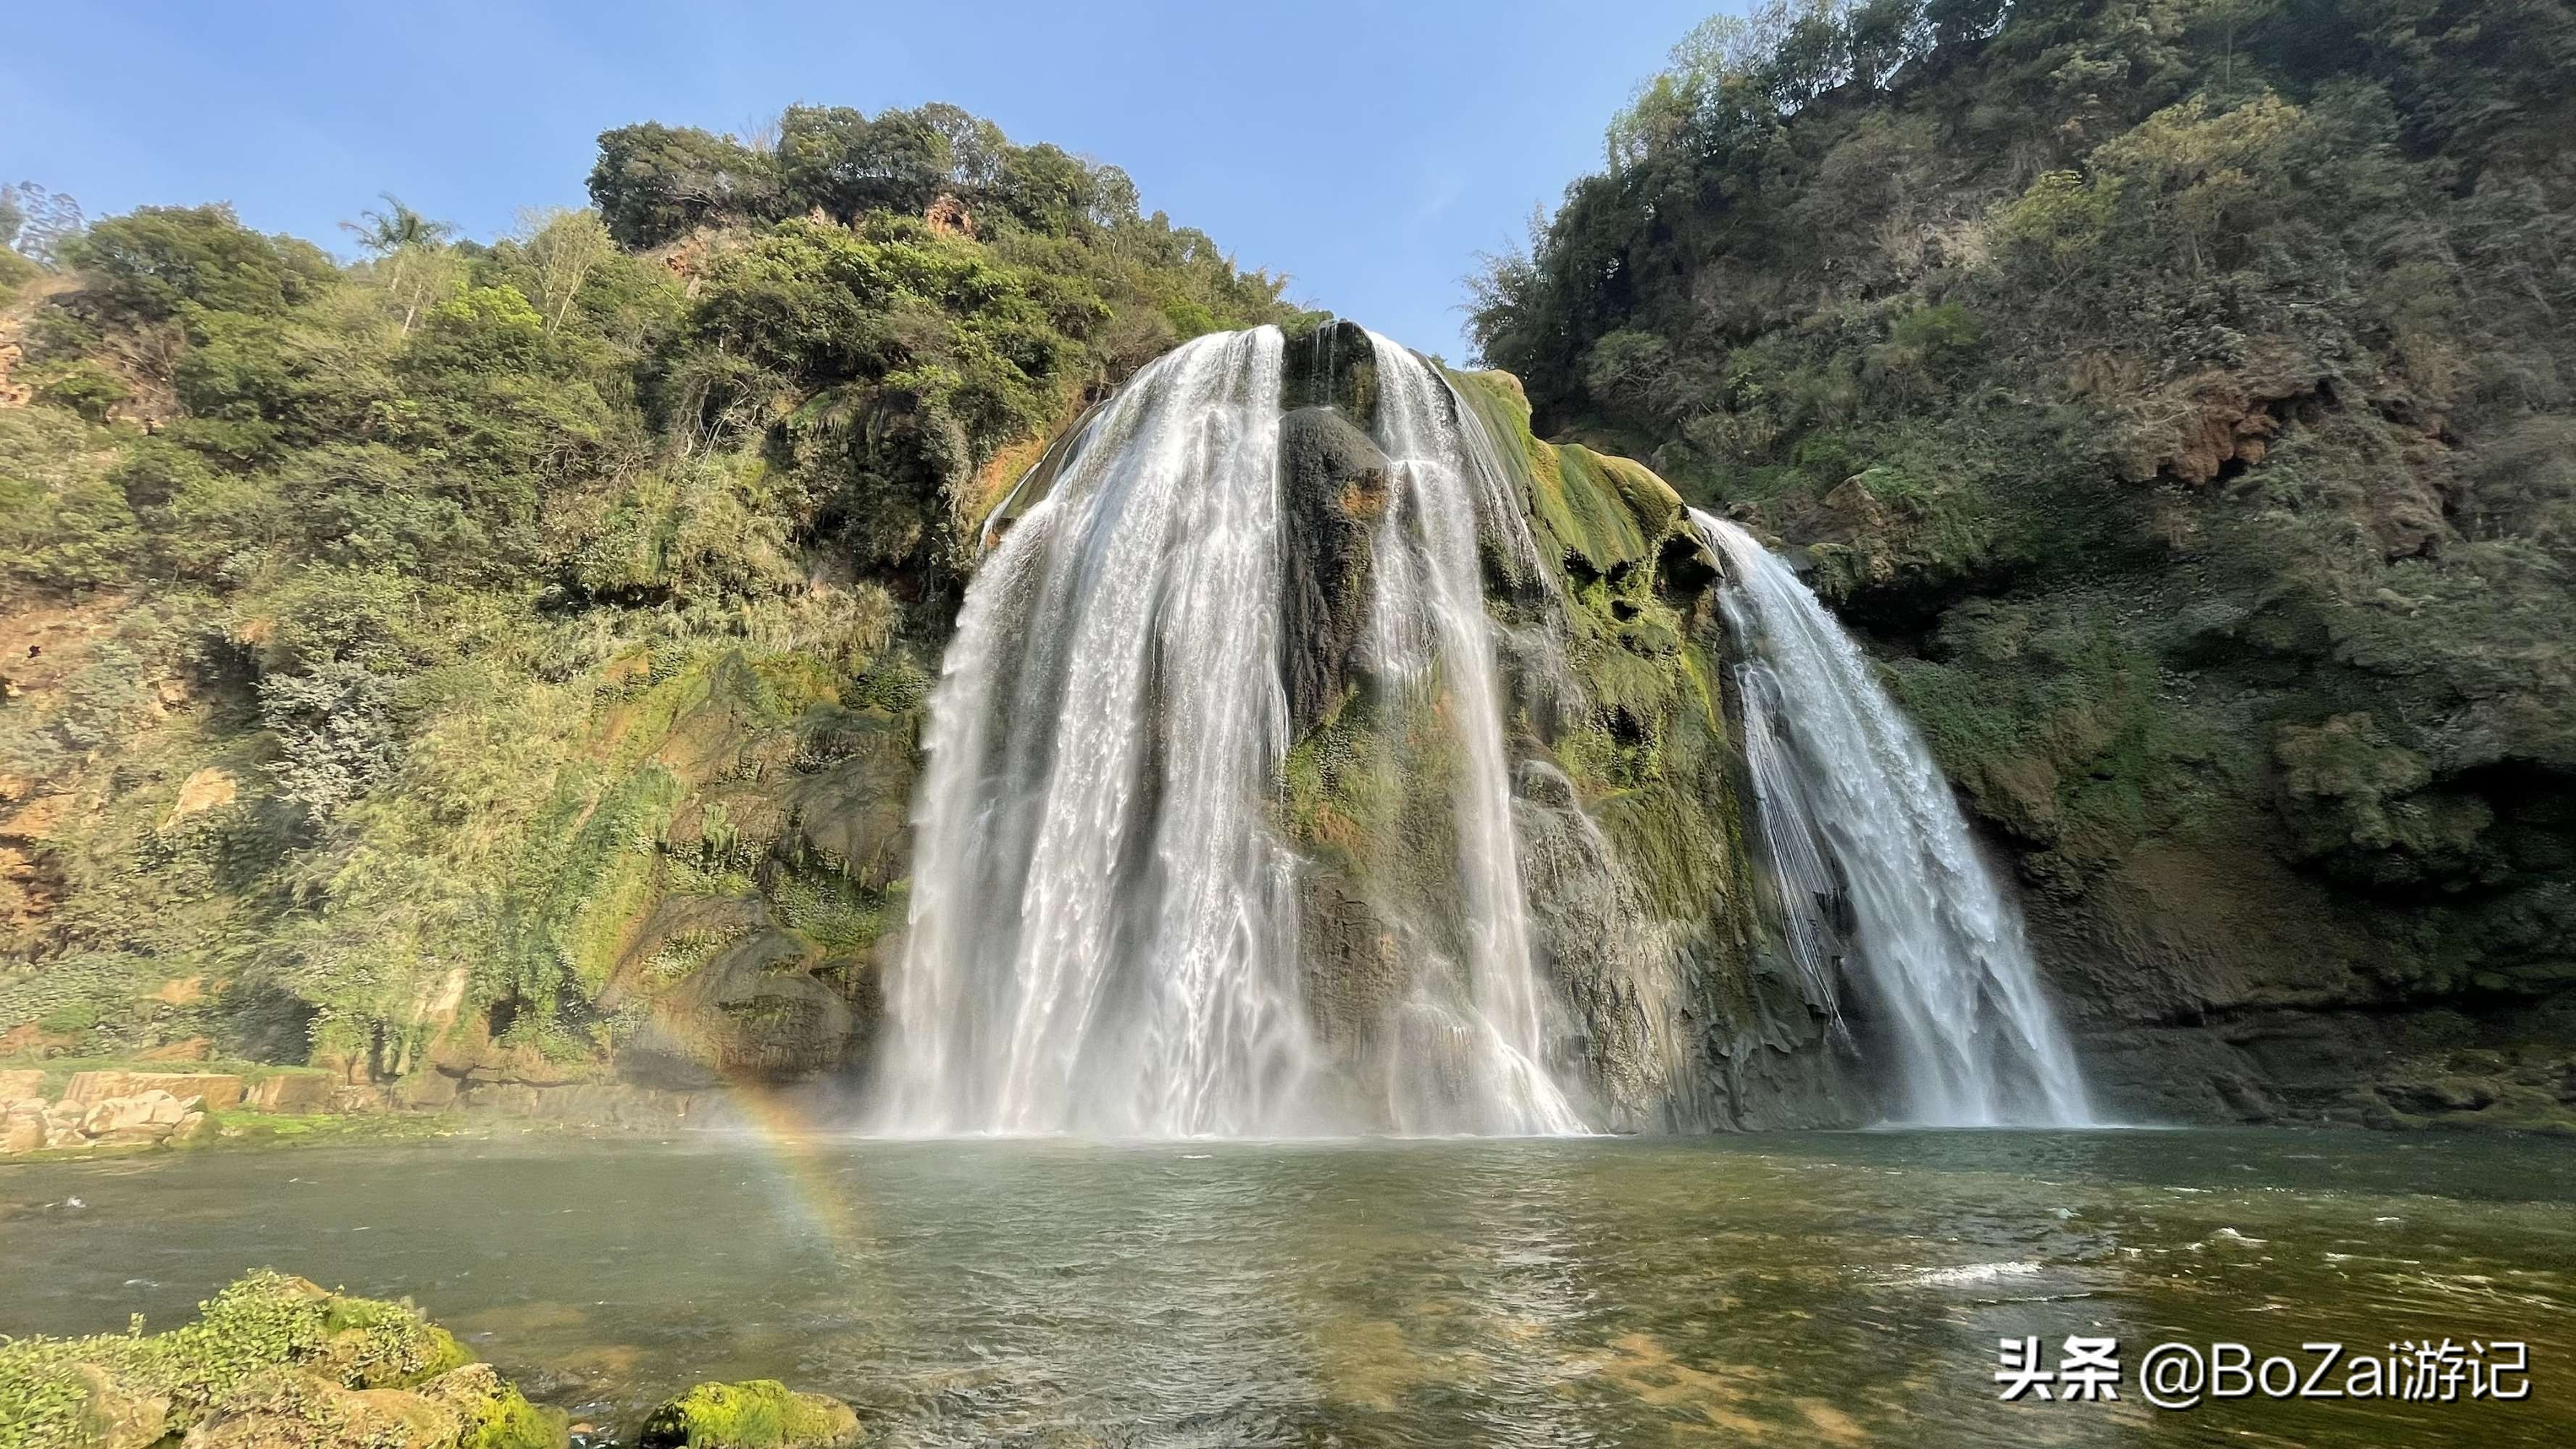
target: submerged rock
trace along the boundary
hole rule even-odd
[[[858,1443],[863,1436],[857,1414],[848,1404],[825,1395],[794,1392],[777,1380],[753,1380],[736,1383],[704,1382],[655,1408],[645,1420],[638,1437],[639,1449],[840,1449]]]

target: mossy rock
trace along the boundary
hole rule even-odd
[[[186,1439],[191,1449],[447,1449],[458,1442],[461,1429],[456,1413],[415,1393],[391,1389],[352,1390],[322,1376],[290,1368],[273,1368],[257,1374],[226,1397]]]
[[[826,1395],[794,1392],[777,1380],[753,1380],[736,1383],[705,1382],[653,1409],[639,1430],[638,1449],[838,1449],[857,1444],[863,1436],[857,1415],[849,1405]]]
[[[826,962],[817,946],[794,932],[775,927],[754,932],[726,947],[652,1002],[650,1013],[629,1044],[623,1069],[631,1079],[684,1089],[746,1079],[797,1081],[839,1065],[853,1042],[854,1016],[849,1003],[815,974]]]
[[[1515,378],[1507,373],[1450,374],[1461,395],[1508,452],[1517,443],[1519,458],[1505,457],[1526,486],[1532,522],[1543,536],[1541,545],[1552,542],[1569,569],[1599,578],[1647,562],[1659,539],[1682,523],[1684,507],[1677,493],[1651,470],[1631,460],[1597,453],[1579,445],[1554,445],[1537,440],[1530,429],[1530,407]]]
[[[139,1332],[68,1339],[37,1337],[0,1342],[0,1444],[16,1449],[139,1449],[185,1431],[196,1449],[265,1449],[269,1446],[366,1445],[373,1449],[557,1449],[567,1441],[562,1417],[531,1404],[486,1365],[472,1364],[454,1336],[406,1304],[333,1294],[304,1279],[262,1270],[234,1283],[201,1306],[199,1318],[170,1332],[147,1336]]]
[[[487,1364],[469,1364],[448,1373],[419,1389],[420,1396],[453,1412],[460,1423],[456,1449],[561,1449],[568,1441],[568,1418],[562,1411],[534,1405]]]
[[[1291,412],[1281,421],[1279,449],[1283,505],[1293,545],[1284,550],[1282,660],[1292,720],[1300,730],[1315,725],[1335,709],[1349,686],[1363,635],[1372,574],[1374,528],[1388,506],[1389,463],[1370,437],[1336,409],[1312,406]]]
[[[453,1371],[417,1389],[354,1389],[321,1375],[287,1367],[263,1371],[235,1389],[187,1438],[190,1449],[481,1449],[561,1449],[569,1440],[564,1416],[536,1408],[486,1365],[470,1365]]]
[[[1310,407],[1337,407],[1364,429],[1374,423],[1378,400],[1378,384],[1374,345],[1363,328],[1349,321],[1335,321],[1289,339],[1282,357],[1282,407],[1291,412]]]

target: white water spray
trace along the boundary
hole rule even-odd
[[[888,1127],[918,1133],[1250,1134],[1282,1128],[1311,1063],[1296,987],[1290,857],[1262,809],[1285,741],[1286,711],[1277,671],[1279,530],[1276,468],[1282,337],[1267,329],[1199,338],[1145,368],[1105,409],[1045,500],[1020,517],[972,583],[932,701],[906,957],[892,987],[882,1082]]]
[[[1469,960],[1419,963],[1381,1102],[1354,1120],[1311,1035],[1298,974],[1295,858],[1273,824],[1289,720],[1281,674],[1283,524],[1278,469],[1283,340],[1270,328],[1198,338],[1137,373],[1061,460],[1051,494],[1019,515],[972,582],[931,703],[906,956],[893,978],[878,1082],[884,1130],[912,1134],[1068,1132],[1108,1136],[1261,1136],[1356,1130],[1522,1134],[1582,1131],[1583,1124],[1544,1064],[1545,1017],[1520,890],[1491,629],[1483,607],[1478,529],[1505,530],[1530,547],[1481,429],[1437,372],[1405,350],[1375,338],[1391,499],[1374,547],[1370,666],[1387,686],[1436,701],[1459,745],[1457,888]]]
[[[1507,494],[1490,437],[1443,377],[1409,350],[1371,331],[1379,393],[1379,442],[1390,460],[1390,507],[1374,551],[1373,663],[1395,689],[1442,691],[1464,755],[1456,794],[1459,882],[1470,959],[1417,981],[1403,1050],[1413,1058],[1395,1063],[1390,1104],[1400,1129],[1523,1135],[1578,1133],[1584,1125],[1545,1065],[1544,994],[1535,972],[1510,803],[1510,768],[1504,745],[1492,623],[1484,607],[1479,522],[1522,557],[1534,554],[1520,510]],[[1464,1062],[1463,1091],[1445,1089],[1440,1057]]]
[[[1821,1002],[1836,1001],[1838,944],[1895,1047],[1908,1120],[1936,1125],[2080,1125],[2091,1120],[2086,1095],[2064,1034],[2040,987],[2020,913],[1975,852],[1965,818],[1920,736],[1879,683],[1859,649],[1793,573],[1743,529],[1694,509],[1693,522],[1730,568],[1723,604],[1746,655],[1736,672],[1765,848],[1781,890],[1791,953]]]

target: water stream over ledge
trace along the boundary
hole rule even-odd
[[[1760,829],[1782,901],[1789,946],[1821,1000],[1835,1000],[1846,978],[1866,995],[1896,1060],[1904,1120],[1950,1126],[2025,1124],[2080,1126],[2094,1121],[2070,1044],[2044,992],[2018,904],[1976,850],[1967,820],[1919,731],[1877,679],[1867,655],[1789,568],[1742,528],[1694,509],[1691,521],[1729,567],[1723,606],[1745,656],[1735,666]]]
[[[245,1267],[268,1264],[367,1294],[410,1295],[538,1397],[627,1429],[652,1399],[695,1379],[774,1376],[851,1399],[875,1426],[872,1445],[1512,1445],[1713,1443],[2114,1444],[2255,1433],[2303,1444],[2566,1443],[2575,1432],[2576,1142],[2263,1131],[1881,1132],[1686,1139],[1100,1145],[1073,1141],[875,1142],[820,1138],[493,1142],[212,1153],[0,1171],[0,1332],[110,1332],[137,1310],[164,1328]],[[1993,1397],[1998,1337],[2116,1334],[2132,1355],[2165,1338],[2383,1343],[2422,1335],[2529,1339],[2535,1392],[2521,1405],[2232,1403],[2161,1417],[2141,1404],[1998,1404]]]
[[[1068,441],[1045,495],[1021,511],[971,582],[931,705],[906,951],[891,980],[873,1126],[892,1135],[1092,1133],[1124,1137],[1239,1137],[1388,1128],[1409,1134],[1563,1135],[1587,1125],[1546,1061],[1547,1001],[1536,973],[1512,819],[1511,760],[1478,548],[1488,534],[1535,572],[1535,549],[1485,426],[1431,363],[1370,332],[1387,501],[1370,537],[1367,668],[1391,712],[1419,715],[1422,736],[1451,750],[1452,845],[1437,866],[1459,926],[1455,947],[1412,963],[1386,1051],[1349,1104],[1329,1105],[1298,966],[1297,862],[1274,818],[1291,728],[1283,676],[1283,569],[1297,544],[1282,507],[1283,334],[1266,327],[1193,339],[1137,373]]]

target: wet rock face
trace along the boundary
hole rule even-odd
[[[1371,539],[1388,503],[1387,460],[1369,437],[1338,408],[1308,406],[1286,414],[1280,429],[1280,479],[1289,543],[1283,563],[1282,667],[1293,728],[1303,731],[1320,723],[1338,706],[1349,688],[1357,650],[1365,629],[1371,577]]]
[[[1573,1014],[1570,1053],[1590,1062],[1602,1122],[1625,1130],[1651,1130],[1705,1118],[1709,1104],[1684,1031],[1684,998],[1675,965],[1682,926],[1647,909],[1631,872],[1602,831],[1579,807],[1570,779],[1546,761],[1529,760],[1517,771],[1514,823],[1521,842],[1521,873],[1532,909],[1533,947],[1543,974],[1561,985]]]
[[[1352,322],[1336,320],[1289,339],[1283,357],[1283,409],[1292,411],[1316,407],[1335,408],[1366,434],[1377,419],[1378,382],[1374,348],[1365,330]]]
[[[649,1017],[629,1046],[625,1067],[629,1078],[661,1087],[694,1088],[728,1082],[797,1081],[839,1066],[847,1055],[854,1027],[851,1006],[838,992],[813,977],[806,943],[773,928],[748,937],[654,999]]]
[[[1888,638],[1887,669],[1999,859],[2018,875],[2037,951],[2104,1113],[2135,1120],[2576,1128],[2576,1102],[2558,1065],[2576,1057],[2576,756],[2563,588],[2538,589],[2489,558],[2475,581],[2444,578],[2408,526],[2388,531],[2440,473],[2376,464],[2333,520],[2339,549],[2312,555],[2242,516],[2226,483],[2171,511],[2176,552],[2110,568],[2098,544],[2070,534],[2056,571],[2007,580],[1988,573],[1946,520],[1868,504],[1865,476],[1782,523],[1813,544],[1819,590],[1862,631]],[[2482,547],[2433,513],[2446,559]],[[2292,430],[2308,447],[2332,441],[2330,417]]]
[[[1718,571],[1669,488],[1640,466],[1531,438],[1525,401],[1508,376],[1456,376],[1469,414],[1497,441],[1507,497],[1520,509],[1536,557],[1491,526],[1479,529],[1512,764],[1513,822],[1534,963],[1546,987],[1550,1064],[1598,1126],[1645,1131],[1858,1122],[1871,1116],[1869,1094],[1826,1043],[1826,1018],[1762,953],[1775,927],[1755,907],[1742,839],[1740,771],[1724,694],[1726,644],[1713,600]],[[1284,666],[1293,734],[1282,823],[1301,856],[1299,940],[1310,1016],[1324,1047],[1367,1079],[1371,1061],[1424,1046],[1404,1040],[1405,1002],[1420,961],[1459,957],[1468,948],[1455,885],[1431,867],[1454,856],[1453,770],[1434,720],[1411,721],[1369,678],[1362,648],[1370,599],[1371,548],[1385,504],[1387,462],[1367,431],[1376,391],[1364,332],[1340,324],[1289,344],[1280,474],[1291,536]]]

